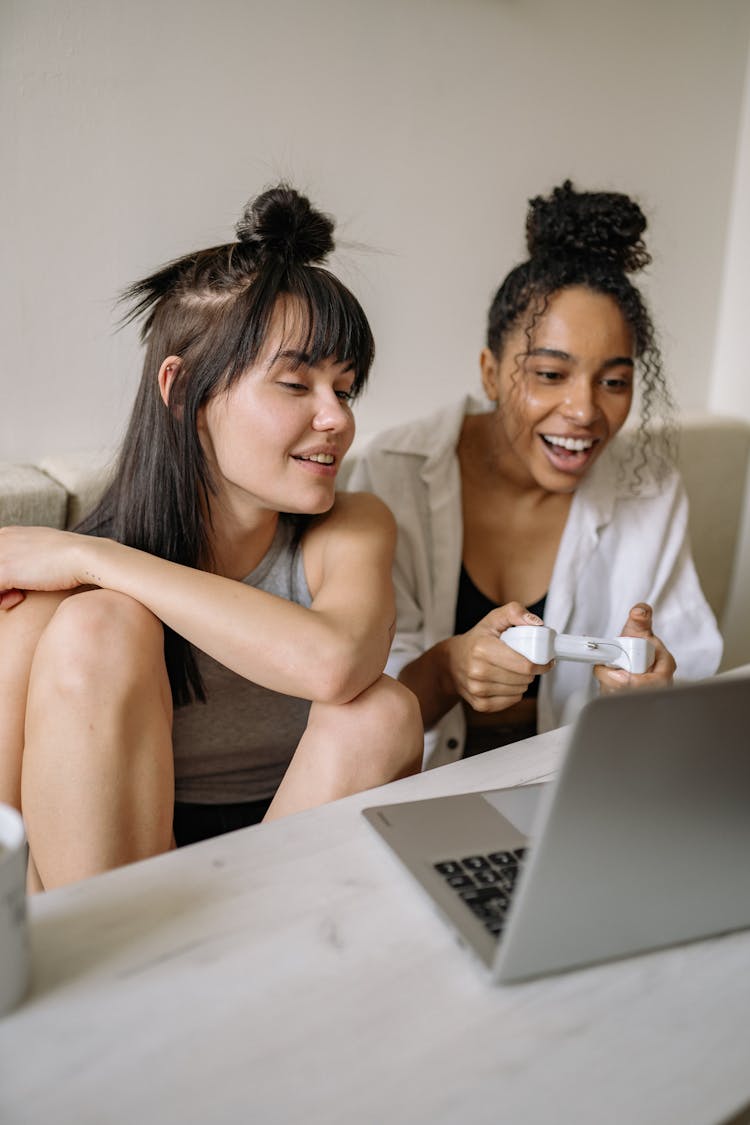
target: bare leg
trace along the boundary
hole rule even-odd
[[[69,595],[65,593],[36,593],[27,595],[26,599],[12,610],[0,613],[0,800],[21,810],[21,769],[24,741],[24,726],[30,669],[39,638],[62,600]]]
[[[423,728],[417,698],[400,683],[384,675],[352,702],[342,705],[313,704],[306,730],[264,820],[270,820],[368,789],[419,771],[423,752]]]
[[[163,631],[160,622],[140,604],[120,594],[95,589],[65,600],[58,608],[37,644],[29,681],[22,777],[22,805],[35,867],[45,890],[167,850],[171,847],[174,784],[171,733],[171,696],[163,655]]]

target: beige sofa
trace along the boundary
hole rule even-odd
[[[728,642],[724,668],[750,663],[750,504],[749,470],[750,460],[750,424],[736,419],[704,415],[684,420],[680,446],[680,466],[691,503],[690,530],[696,566],[706,594]],[[71,527],[94,502],[106,481],[106,461],[98,454],[46,458],[34,466],[0,462],[0,524],[41,524],[60,528]]]

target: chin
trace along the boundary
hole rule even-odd
[[[290,514],[315,516],[325,514],[331,510],[335,501],[335,493],[332,493],[328,496],[323,496],[313,499],[306,503],[301,501],[291,502],[284,507],[283,511]]]
[[[588,468],[580,475],[567,474],[559,472],[551,473],[548,468],[544,471],[535,473],[534,478],[539,486],[549,493],[563,495],[575,492],[582,482],[588,472]]]
[[[578,477],[559,485],[555,488],[549,490],[561,495],[568,495],[574,493],[582,483],[583,477]]]

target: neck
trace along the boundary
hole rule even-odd
[[[466,416],[459,441],[458,452],[464,484],[495,496],[502,496],[515,503],[522,503],[529,506],[541,505],[554,495],[542,487],[519,460],[508,442],[503,437],[491,413]]]
[[[215,572],[229,578],[243,579],[255,568],[268,551],[274,538],[278,524],[279,512],[261,508],[254,508],[248,519],[248,512],[242,512],[242,517],[231,507],[220,501],[211,501],[211,548]]]

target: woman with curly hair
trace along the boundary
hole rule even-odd
[[[394,573],[397,601],[397,633],[387,668],[418,695],[426,731],[425,763],[434,766],[564,724],[593,692],[670,683],[675,672],[694,679],[716,671],[722,643],[694,570],[687,535],[687,503],[671,459],[670,402],[652,322],[643,298],[628,276],[651,261],[642,238],[647,222],[638,204],[621,193],[576,191],[568,180],[547,197],[530,200],[526,227],[528,259],[509,272],[492,301],[479,368],[489,406],[469,398],[433,416],[378,436],[357,464],[349,487],[374,491],[392,508],[399,526]],[[501,641],[507,627],[543,623],[559,632],[602,637],[647,636],[656,650],[654,663],[645,674],[569,661],[537,667]],[[637,395],[640,402],[640,425],[634,435],[619,435]]]
[[[75,533],[39,528],[0,528],[0,799],[23,810],[30,846],[30,885],[48,888],[219,833],[316,805],[418,770],[422,744],[418,707],[410,691],[383,674],[396,616],[390,571],[396,530],[387,508],[372,496],[336,495],[336,476],[354,435],[352,403],[367,381],[374,349],[370,327],[356,297],[321,264],[333,247],[333,222],[284,184],[250,203],[230,243],[186,255],[128,289],[129,318],[142,317],[146,353],[142,381],[114,476],[101,502]]]

